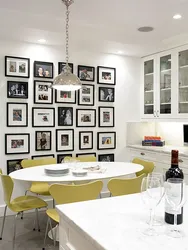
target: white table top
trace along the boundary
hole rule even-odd
[[[162,226],[155,226],[155,229],[159,231],[159,236],[146,236],[142,233],[144,229],[148,228],[146,221],[148,221],[149,213],[142,202],[140,194],[135,194],[133,195],[121,196],[117,197],[101,199],[90,201],[57,206],[60,216],[70,224],[77,232],[95,245],[96,249],[104,250],[123,250],[127,249],[136,250],[175,250],[179,249],[184,250],[188,250],[188,202],[185,206],[184,213],[184,223],[180,226],[187,235],[183,238],[177,239],[167,236],[164,232],[169,225],[165,224]],[[155,212],[162,220],[164,217],[164,201],[163,200]]]
[[[21,181],[36,182],[46,182],[50,183],[59,182],[64,182],[87,181],[99,179],[106,179],[115,177],[119,177],[135,173],[142,170],[143,166],[137,164],[121,162],[81,162],[77,163],[63,163],[63,167],[64,166],[68,165],[68,167],[72,168],[76,166],[76,168],[85,167],[97,166],[98,165],[107,170],[103,173],[88,173],[87,176],[83,177],[76,177],[72,175],[71,170],[68,175],[59,177],[54,177],[48,176],[44,173],[44,169],[47,165],[43,166],[39,166],[35,167],[27,168],[12,172],[10,175],[13,179]],[[59,164],[54,164],[54,167],[58,165],[61,165]]]

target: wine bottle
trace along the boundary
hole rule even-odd
[[[170,178],[178,178],[183,179],[184,177],[184,175],[182,171],[179,167],[179,161],[178,157],[179,153],[178,150],[172,150],[171,155],[171,167],[167,170],[166,175],[166,181]],[[169,224],[174,224],[174,214],[173,210],[170,205],[166,202],[165,207],[165,222]],[[183,209],[182,207],[178,213],[177,218],[177,224],[182,224],[183,222]]]

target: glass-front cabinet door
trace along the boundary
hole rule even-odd
[[[153,116],[154,112],[154,60],[149,60],[144,62],[144,115],[148,116],[151,115]]]

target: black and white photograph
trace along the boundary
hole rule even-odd
[[[99,66],[97,68],[97,83],[100,84],[115,85],[116,83],[116,69],[114,68]]]
[[[58,73],[59,75],[62,71],[63,73],[63,68],[65,67],[66,63],[64,62],[58,62]],[[71,69],[71,73],[73,73],[73,67],[74,69],[73,63],[68,63],[68,64]]]
[[[76,157],[83,157],[92,156],[96,157],[96,153],[78,153],[77,152]]]
[[[51,88],[52,82],[44,81],[34,81],[34,103],[37,104],[53,104],[53,89]]]
[[[114,162],[114,154],[100,154],[102,155],[98,155],[98,161],[101,162]]]
[[[79,149],[82,150],[93,149],[93,131],[89,131],[85,132],[79,132]]]
[[[47,155],[35,155],[31,156],[31,159],[42,159],[51,158],[55,158],[55,155],[53,154],[49,154]]]
[[[89,106],[94,106],[94,99],[95,89],[94,85],[84,84],[82,84],[82,88],[78,91],[78,105]]]
[[[55,125],[55,108],[34,108],[33,106],[32,111],[32,126],[35,127],[54,127]]]
[[[58,126],[73,126],[73,108],[71,107],[58,107]]]
[[[30,134],[23,133],[25,134],[5,134],[5,154],[29,154],[30,152]]]
[[[115,90],[114,88],[106,87],[99,87],[99,101],[102,102],[114,102],[115,100]]]
[[[98,113],[99,117],[98,121],[99,123],[99,127],[112,127],[116,126],[114,124],[115,119],[114,118],[115,116],[114,111],[114,107],[99,107]]]
[[[30,77],[30,59],[28,58],[15,57],[9,56],[5,56],[5,76],[10,77],[28,78]]]
[[[42,151],[51,150],[51,131],[35,131],[35,150],[38,151]]]
[[[53,63],[51,62],[47,62],[35,61],[34,64],[34,77],[39,78],[45,78],[52,79],[53,77]]]
[[[98,132],[97,135],[97,140],[98,144],[97,146],[98,150],[113,149],[117,148],[116,147],[116,132]]]
[[[7,83],[7,98],[12,98],[27,99],[28,97],[28,82],[9,81]]]
[[[72,157],[72,154],[59,154],[61,155],[57,155],[57,163],[64,163],[64,158],[67,157]]]
[[[94,109],[77,109],[76,112],[76,126],[79,127],[96,127],[96,110]]]
[[[18,170],[23,169],[21,163],[23,159],[14,159],[12,160],[7,160],[7,175],[8,175],[13,172]]]
[[[72,129],[66,129],[62,130],[58,129],[56,131],[56,150],[57,152],[64,151],[74,151],[74,130]]]
[[[26,103],[7,103],[7,127],[27,127],[28,125],[28,104]]]
[[[79,77],[81,81],[89,81],[94,82],[95,80],[95,68],[90,66],[88,66],[78,65],[78,77]]]
[[[60,103],[75,104],[76,102],[76,91],[67,91],[55,90],[55,101],[56,103]]]

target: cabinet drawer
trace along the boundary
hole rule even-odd
[[[154,152],[150,152],[143,150],[132,150],[131,148],[130,152],[131,156],[131,160],[135,158],[146,159],[144,160],[152,161],[156,160],[156,153]]]

